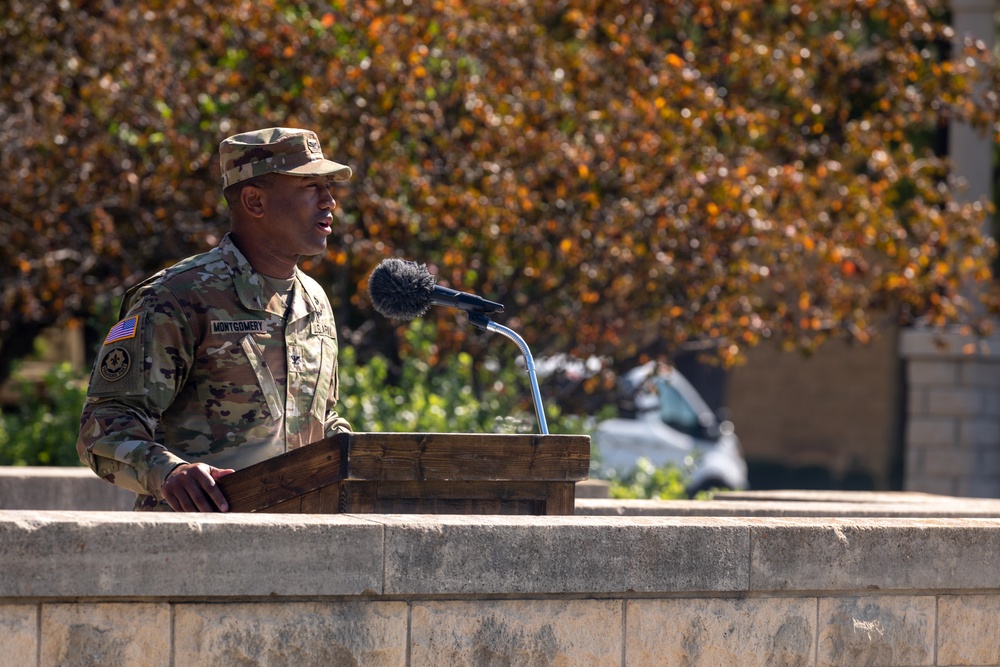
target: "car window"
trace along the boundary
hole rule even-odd
[[[704,429],[699,420],[697,413],[678,391],[664,378],[656,378],[655,385],[659,399],[660,417],[665,424],[676,430],[696,437],[700,436]]]

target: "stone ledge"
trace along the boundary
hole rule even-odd
[[[135,494],[106,482],[86,467],[28,466],[0,466],[0,509],[25,510],[132,510],[135,499]]]
[[[726,501],[681,501],[580,499],[576,503],[576,516],[637,516],[652,517],[656,516],[691,517],[806,517],[829,518],[835,517],[866,518],[1000,518],[1000,506],[995,502],[991,502],[945,505],[912,505],[893,503],[875,503],[864,505],[835,502],[795,502],[787,501],[763,502],[742,500]]]
[[[968,498],[909,492],[868,492],[789,490],[769,491],[736,491],[719,493],[711,500],[676,501],[654,500],[617,500],[578,498],[576,502],[576,515],[605,516],[806,517],[965,518],[1000,518],[1000,499]]]
[[[1000,571],[985,566],[1000,552],[1000,519],[669,517],[525,517],[421,515],[216,515],[192,517],[166,514],[0,511],[0,599],[107,598],[223,599],[281,597],[482,597],[539,595],[630,596],[709,593],[731,595],[827,591],[1000,591]]]

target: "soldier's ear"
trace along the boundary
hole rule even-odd
[[[246,185],[242,190],[240,194],[240,200],[242,208],[250,215],[254,217],[262,217],[264,213],[266,193],[263,188],[253,185]]]

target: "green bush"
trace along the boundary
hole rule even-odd
[[[625,476],[620,476],[611,470],[605,475],[610,484],[609,496],[614,499],[683,499],[688,498],[685,491],[688,480],[686,473],[678,466],[670,464],[658,467],[654,466],[649,459],[643,457],[638,460],[635,468]]]
[[[86,384],[67,362],[52,367],[40,380],[32,381],[15,372],[15,389],[20,399],[17,407],[0,415],[0,465],[32,466],[37,465],[68,466],[81,465],[75,447],[79,429],[79,420],[86,393]]]
[[[340,414],[349,420],[356,432],[463,432],[486,433],[539,433],[536,414],[523,408],[526,402],[530,405],[530,386],[526,371],[521,367],[492,359],[477,365],[470,354],[464,352],[437,356],[435,345],[436,329],[432,323],[418,319],[411,323],[405,334],[407,347],[412,351],[403,359],[399,382],[388,382],[389,364],[385,357],[375,356],[361,363],[352,347],[342,347],[340,353]],[[545,410],[550,433],[584,433],[585,418],[562,415],[555,405],[547,404]]]

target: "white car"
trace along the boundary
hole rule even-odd
[[[622,382],[626,397],[631,400],[633,417],[605,420],[598,424],[591,438],[599,453],[599,461],[602,471],[614,470],[619,476],[627,475],[636,465],[638,458],[645,457],[656,467],[673,463],[689,474],[687,492],[690,497],[700,491],[714,488],[743,489],[748,488],[747,469],[732,422],[717,417],[690,383],[674,367],[656,362],[650,362],[631,371],[623,377]]]

